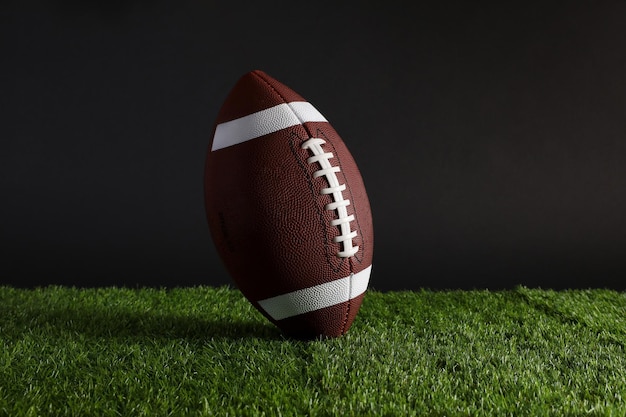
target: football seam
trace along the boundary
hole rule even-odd
[[[350,299],[347,304],[346,312],[344,318],[341,331],[342,335],[346,334],[350,313],[353,301],[354,300]],[[352,294],[352,280],[350,280],[349,285],[349,294]],[[349,259],[350,269],[352,272],[354,269],[351,259]]]
[[[339,272],[347,258],[342,258],[336,268],[332,261],[330,242],[331,240],[328,233],[327,223],[324,219],[324,210],[321,209],[317,203],[314,206],[317,212],[320,223],[324,232],[323,243],[325,250],[326,261],[334,272]],[[297,132],[291,132],[290,149],[298,165],[302,170],[305,176],[310,191],[313,198],[317,197],[319,195],[316,191],[312,178],[307,169],[307,166],[301,160],[296,149],[295,142],[298,141],[303,141],[303,138],[298,135]]]
[[[346,189],[350,195],[349,201],[353,208],[355,218],[354,220],[358,229],[360,242],[359,245],[362,250],[362,254],[361,258],[363,258],[365,254],[365,247],[366,247],[362,231],[359,220],[357,214],[357,205],[352,192],[352,188],[347,180],[344,170],[341,170],[340,172],[346,185]],[[341,159],[335,147],[332,142],[328,138],[320,128],[316,128],[316,134],[319,133],[322,137],[326,139],[328,145],[332,148],[333,152],[333,156],[338,162],[339,166],[342,166]],[[358,253],[349,258],[353,257],[361,264],[363,259],[359,259]],[[351,263],[351,272],[355,272],[354,271]]]
[[[256,72],[252,73],[261,80],[286,103],[288,103],[287,99],[270,84],[266,79]],[[345,334],[351,308],[352,300],[348,300],[347,303],[346,312],[342,326],[341,334]],[[320,213],[321,220],[324,227],[323,228],[325,232],[326,241],[324,243],[327,248],[328,244],[328,235],[326,223],[323,219],[323,214]],[[346,180],[345,173],[341,170],[346,186],[349,191],[351,197],[350,201],[353,205],[354,201],[351,188]],[[309,138],[313,137],[312,133],[308,127],[302,123],[300,124],[307,133]],[[361,235],[361,241],[364,243],[362,232],[358,218],[358,216],[354,216]],[[351,258],[348,258],[350,273],[354,275],[354,267]],[[312,182],[308,180],[309,187],[315,196],[315,193]],[[336,157],[340,166],[342,165],[338,155]],[[337,154],[336,150],[330,141],[328,141],[335,152]],[[296,157],[298,164],[302,166],[300,160]],[[356,205],[353,206],[353,210],[356,215]],[[344,261],[343,258],[339,267],[340,269]],[[365,247],[362,248],[364,255]],[[308,171],[306,174],[308,179]],[[316,209],[319,211],[316,204]],[[328,256],[328,249],[327,252],[327,258]],[[330,263],[332,269],[332,263]],[[293,146],[292,151],[293,153]]]
[[[329,243],[327,226],[323,216],[323,212],[320,212],[316,204],[316,206],[325,235],[325,240],[324,244],[326,250],[327,262],[336,273],[341,269],[344,260],[342,259],[336,270],[329,257]],[[282,99],[284,103],[288,103],[287,99],[269,82],[260,74],[256,72],[252,73],[261,80],[276,94]],[[312,194],[315,198],[317,196],[311,180],[305,167],[301,165],[299,158],[292,146],[292,152],[296,158],[296,159],[305,172]],[[312,133],[308,127],[301,123],[300,124],[307,134],[307,139],[312,138],[313,137]],[[352,266],[350,263],[350,272],[354,273]],[[350,188],[346,180],[346,189]],[[294,113],[295,117],[300,118]],[[355,215],[355,220],[357,220],[357,226],[358,222]],[[352,200],[349,201],[353,204]],[[344,175],[344,181],[345,179],[345,173]],[[339,162],[341,167],[340,160]],[[360,226],[359,231],[360,233]]]
[[[355,221],[358,228],[361,242],[363,246],[363,258],[365,254],[365,243],[360,223],[358,219],[355,201],[350,185],[348,182],[343,170],[340,170],[350,196],[350,203],[353,207],[353,210],[355,214]],[[262,75],[257,72],[251,72],[262,81],[287,104],[290,102],[267,80]],[[334,152],[333,154],[341,168],[342,165],[336,149],[327,136],[322,133],[322,136],[326,139],[328,144],[332,147]],[[300,124],[307,133],[309,139],[314,137],[310,129],[305,124],[301,123]],[[350,273],[355,273],[351,262],[350,263]],[[360,264],[362,261],[355,255],[354,256]],[[326,222],[322,222],[326,231]],[[317,132],[322,132],[318,127]],[[316,192],[312,189],[314,196]],[[313,184],[309,184],[311,188]],[[297,118],[298,116],[294,113]],[[327,242],[325,242],[326,246]],[[308,171],[307,176],[308,178]]]

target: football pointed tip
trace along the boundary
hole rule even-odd
[[[242,76],[242,78],[246,78],[249,77],[266,79],[269,78],[271,79],[272,77],[268,75],[265,71],[259,69],[255,69],[251,71],[250,71]]]
[[[264,71],[259,69],[255,69],[242,75],[236,84],[236,86],[241,85],[248,87],[253,85],[257,86],[261,86],[274,85],[280,84],[277,80],[268,74]]]
[[[272,85],[280,84],[280,82],[276,79],[263,70],[256,69],[252,71],[245,75],[255,78],[257,80],[263,80],[261,81],[269,84]]]
[[[236,84],[243,82],[245,83],[248,82],[257,82],[260,80],[258,79],[263,79],[267,77],[270,77],[265,72],[259,69],[255,69],[245,73],[240,76],[238,81]]]

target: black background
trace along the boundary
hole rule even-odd
[[[202,181],[204,160],[215,116],[229,89],[242,74],[258,67],[305,96],[331,121],[355,156],[367,185],[375,221],[375,256],[371,286],[378,289],[455,288],[507,288],[519,284],[544,287],[624,287],[626,268],[626,2],[505,2],[480,6],[471,2],[436,2],[400,7],[393,2],[359,3],[301,3],[182,1],[117,1],[24,1],[0,5],[0,283],[22,286],[57,284],[87,286],[172,286],[231,283],[213,248],[204,215]]]

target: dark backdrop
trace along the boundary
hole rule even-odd
[[[230,283],[212,245],[204,215],[202,181],[203,164],[214,118],[229,89],[242,74],[258,67],[300,92],[329,118],[349,146],[362,171],[373,209],[376,238],[372,286],[379,289],[452,288],[505,288],[520,284],[545,287],[625,287],[626,263],[626,2],[525,2],[480,6],[472,2],[440,2],[403,8],[392,2],[291,3],[190,1],[22,1],[0,5],[0,283],[15,285],[80,285],[171,286]]]

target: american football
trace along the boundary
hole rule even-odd
[[[288,336],[300,338],[337,337],[346,333],[355,319],[367,288],[372,267],[373,243],[373,229],[370,205],[359,169],[344,142],[322,114],[301,96],[264,72],[256,70],[242,76],[227,96],[218,114],[206,161],[204,183],[206,212],[210,231],[217,250],[226,268],[243,295],[264,315]]]

